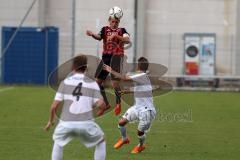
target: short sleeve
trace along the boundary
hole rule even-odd
[[[101,27],[103,28],[99,31],[98,36],[99,34],[102,40],[104,37],[104,33],[105,27]]]
[[[130,37],[130,35],[126,30],[125,28],[122,28],[123,37]]]
[[[64,97],[64,92],[63,94],[64,90],[63,92],[64,88],[64,83],[63,80],[60,84],[57,92],[54,99],[57,101],[63,101]]]

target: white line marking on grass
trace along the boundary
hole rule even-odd
[[[6,87],[8,88],[4,88],[0,89],[0,93],[10,90],[14,89],[14,87]]]

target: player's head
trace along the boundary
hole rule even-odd
[[[72,67],[74,71],[84,73],[86,71],[87,67],[87,56],[83,55],[79,55],[75,57],[74,57],[73,61],[73,65]]]
[[[144,57],[140,57],[138,60],[138,70],[145,72],[148,70],[149,63],[147,59]]]
[[[109,15],[109,20],[108,18],[110,28],[114,29],[118,28],[120,21],[120,19],[114,18],[110,16]]]
[[[120,20],[123,16],[123,12],[122,9],[117,6],[113,6],[115,7],[110,8],[109,13],[109,17],[108,21],[109,21],[110,28],[114,29],[118,28],[120,21]]]

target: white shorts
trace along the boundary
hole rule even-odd
[[[104,134],[100,127],[93,121],[85,121],[83,122],[59,122],[59,123],[55,129],[53,136],[53,140],[60,146],[64,146],[70,142],[73,138],[77,138],[88,148],[95,146],[104,139]]]
[[[139,122],[138,126],[138,130],[142,132],[147,132],[150,128],[153,120],[155,119],[156,115],[156,111],[154,110],[148,110],[140,112],[136,110],[135,106],[133,106],[129,108],[123,116],[123,118],[127,120],[127,121],[131,123],[131,122],[135,122],[137,121]]]

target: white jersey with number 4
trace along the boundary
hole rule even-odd
[[[60,121],[55,129],[53,136],[53,140],[60,146],[64,146],[70,142],[74,138],[78,137],[81,141],[86,147],[91,147],[96,146],[100,142],[104,140],[104,134],[100,127],[93,121],[94,117],[92,112],[94,103],[95,103],[102,98],[98,84],[94,81],[90,79],[83,74],[77,73],[65,79],[60,85],[55,97],[55,100],[64,102],[61,114]]]
[[[64,105],[65,109],[64,108],[62,112],[62,116],[61,120],[67,119],[67,121],[80,121],[78,120],[82,118],[80,116],[84,116],[86,117],[85,113],[88,113],[88,121],[90,116],[89,113],[91,113],[93,105],[100,99],[102,99],[102,98],[98,84],[94,81],[88,78],[83,74],[81,74],[77,73],[65,79],[61,84],[56,94],[55,99],[56,100],[60,101],[64,101]],[[75,118],[74,115],[80,115],[78,116],[80,117],[75,116]]]

